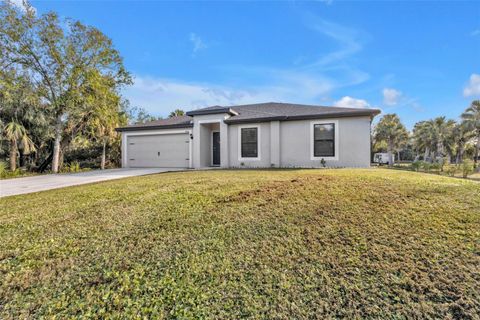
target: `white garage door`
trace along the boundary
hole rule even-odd
[[[189,134],[180,134],[145,135],[139,136],[129,136],[127,139],[127,162],[129,167],[176,167],[185,168],[189,166]]]

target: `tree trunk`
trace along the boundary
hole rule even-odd
[[[456,159],[456,164],[460,164],[462,161],[463,157],[464,149],[463,145],[459,145],[458,148]]]
[[[429,149],[427,146],[425,149],[424,155],[424,159],[422,160],[426,161],[426,160],[429,155]]]
[[[59,168],[60,152],[60,148],[61,148],[60,144],[62,139],[62,128],[63,130],[62,124],[61,115],[59,115],[56,122],[55,129],[55,134],[53,151],[52,166],[52,170],[54,173],[58,173]]]
[[[441,157],[445,156],[444,155],[443,145],[443,141],[439,141],[438,143],[437,141],[437,154]]]
[[[10,169],[11,171],[15,171],[16,170],[17,160],[17,152],[18,150],[16,141],[12,140],[10,142],[10,155],[9,153],[10,161]]]
[[[107,142],[105,138],[103,141],[102,151],[101,162],[101,170],[103,170],[105,169],[106,155],[106,146]]]
[[[477,141],[475,151],[475,155],[474,162],[476,170],[477,171],[479,171],[480,169],[478,165],[477,164],[478,159],[479,155],[480,145],[480,131],[477,136]]]
[[[388,163],[390,167],[393,166],[394,163],[393,158],[393,147],[391,142],[389,142],[388,145],[387,149],[388,155]]]

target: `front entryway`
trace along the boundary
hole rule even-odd
[[[212,165],[215,166],[219,166],[220,164],[220,132],[212,132]]]

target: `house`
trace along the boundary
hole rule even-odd
[[[181,116],[118,128],[122,136],[122,167],[167,167],[200,168],[214,166],[225,167],[252,167],[259,168],[282,167],[321,167],[323,162],[328,167],[368,167],[370,163],[370,140],[371,122],[374,116],[381,112],[376,109],[363,109],[316,106],[281,103],[262,103],[227,107],[215,106],[187,112],[185,116]]]

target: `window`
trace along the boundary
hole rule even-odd
[[[326,123],[324,124],[314,124],[314,137],[313,142],[314,146],[314,157],[335,157],[335,123]]]
[[[257,158],[258,156],[258,130],[257,126],[252,128],[242,128],[241,131],[241,157],[244,158]]]

